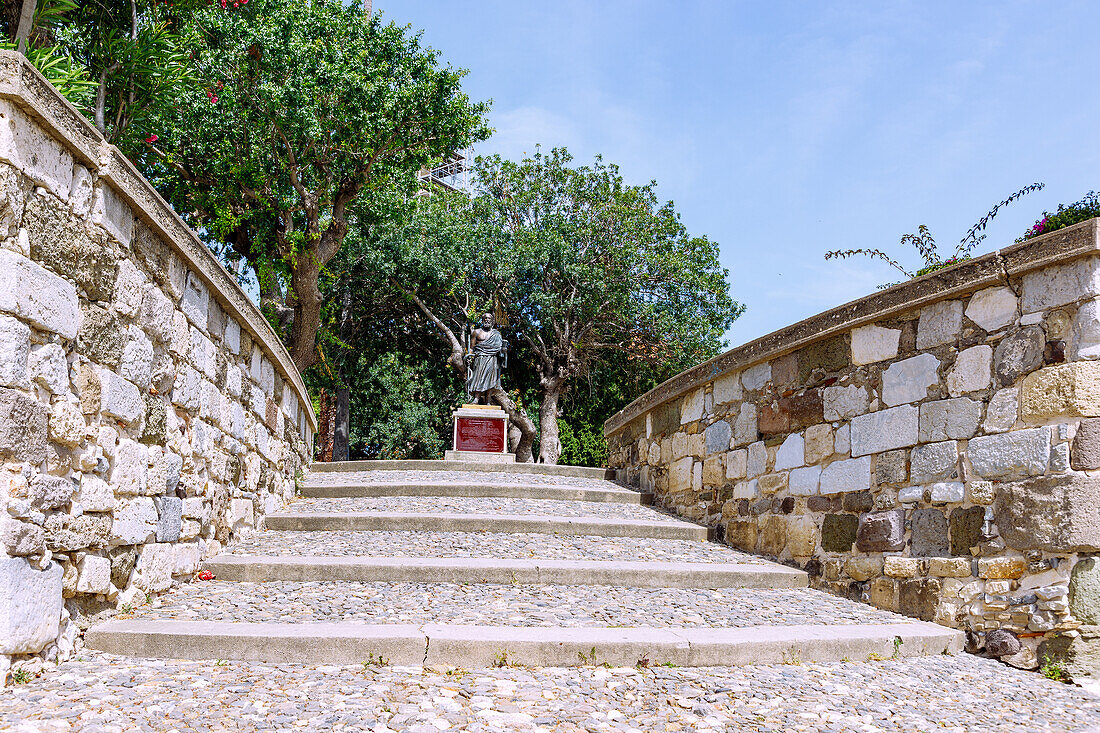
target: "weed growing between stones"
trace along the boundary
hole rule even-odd
[[[13,684],[18,685],[29,683],[34,678],[26,669],[15,669],[11,674],[11,680]]]
[[[803,663],[801,656],[801,650],[797,648],[792,648],[783,652],[783,656],[782,663],[785,664],[801,666]]]
[[[1060,661],[1053,659],[1047,655],[1044,659],[1039,671],[1046,678],[1051,680],[1068,684],[1072,682],[1071,678]]]
[[[900,655],[901,648],[903,643],[903,639],[899,636],[895,636],[893,640],[893,653],[892,658],[897,659]]]
[[[373,653],[369,653],[366,661],[362,662],[363,667],[365,671],[372,667],[380,667],[389,666],[390,660],[379,654],[377,656]]]
[[[498,668],[510,668],[519,666],[517,662],[514,659],[510,658],[510,653],[507,649],[503,649],[495,655],[493,662],[493,667]]]

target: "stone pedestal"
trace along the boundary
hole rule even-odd
[[[508,452],[508,421],[507,414],[497,406],[465,404],[454,412],[453,435],[452,450],[446,451],[445,460],[457,460],[511,463],[515,462],[515,455]]]

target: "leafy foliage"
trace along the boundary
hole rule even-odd
[[[938,246],[928,227],[923,224],[919,225],[917,233],[903,235],[899,243],[903,246],[913,246],[924,264],[914,272],[907,269],[895,259],[878,249],[864,248],[844,250],[834,250],[825,253],[825,260],[836,258],[844,259],[857,255],[862,255],[885,262],[908,277],[913,278],[953,265],[970,258],[972,251],[986,239],[985,230],[1000,210],[1026,195],[1040,190],[1044,187],[1043,183],[1036,182],[1022,188],[994,206],[966,232],[950,257],[944,258],[939,254]],[[891,283],[880,287],[890,287]]]
[[[354,412],[370,418],[352,423],[351,442],[357,453],[366,457],[384,459],[441,458],[448,444],[441,433],[440,425],[450,419],[450,404],[423,379],[424,366],[396,353],[385,353],[368,366],[352,392]]]
[[[1042,216],[1018,241],[1022,241],[1066,227],[1096,217],[1100,217],[1100,194],[1090,191],[1080,200],[1068,205],[1060,204],[1054,213],[1044,211]]]

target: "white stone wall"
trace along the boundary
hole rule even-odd
[[[71,655],[80,630],[105,614],[134,607],[189,576],[227,541],[254,528],[260,518],[292,497],[312,439],[310,409],[285,374],[271,360],[277,344],[254,332],[221,305],[230,301],[207,286],[214,259],[195,265],[153,230],[152,213],[133,209],[95,167],[82,164],[66,144],[10,98],[0,103],[0,679],[13,662],[28,666]]]
[[[903,292],[888,316],[817,340],[783,355],[698,382],[689,391],[654,406],[610,435],[611,465],[625,479],[655,494],[660,504],[716,528],[727,543],[807,569],[815,586],[895,611],[967,630],[974,649],[985,647],[991,631],[999,655],[1021,666],[1036,666],[1046,650],[1084,633],[1097,637],[1100,612],[1100,440],[1100,259],[1090,238],[1072,260],[1051,263],[1001,282],[906,310]],[[1092,238],[1095,221],[1080,230]]]

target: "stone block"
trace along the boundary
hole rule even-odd
[[[972,437],[976,433],[981,417],[981,402],[962,397],[920,404],[918,439],[921,443],[965,439]]]
[[[83,310],[83,320],[78,337],[78,347],[80,353],[96,363],[112,368],[117,367],[120,362],[125,342],[125,332],[119,319],[112,313],[94,304],[90,304]]]
[[[32,523],[18,520],[11,517],[6,514],[0,514],[0,545],[8,555],[20,557],[40,554],[46,550],[45,534],[43,528]]]
[[[77,564],[78,576],[76,587],[77,593],[106,594],[111,590],[111,563],[109,558],[86,554],[80,558]]]
[[[719,405],[726,404],[741,400],[743,396],[742,386],[740,380],[740,373],[736,372],[717,378],[714,382],[712,388],[712,397],[714,405]]]
[[[209,308],[209,295],[206,285],[194,272],[188,271],[182,295],[180,301],[180,309],[191,323],[197,328],[206,331]]]
[[[826,514],[822,520],[821,537],[821,545],[824,552],[834,552],[847,553],[852,551],[852,546],[856,541],[859,523],[858,519],[855,515],[847,514]]]
[[[63,606],[62,589],[62,569],[60,564],[51,562],[45,570],[35,569],[25,558],[0,557],[0,654],[33,654],[40,651],[57,638]]]
[[[115,300],[118,255],[115,247],[110,244],[102,233],[87,227],[72,217],[64,205],[47,197],[38,195],[29,200],[24,221],[30,246],[30,256],[54,273],[72,281],[93,301],[109,303]]]
[[[883,573],[889,577],[900,578],[910,578],[919,576],[921,573],[920,559],[890,555],[883,558]]]
[[[871,364],[897,357],[901,330],[885,328],[874,325],[870,325],[854,329],[851,334],[852,364],[857,365]]]
[[[815,389],[811,389],[799,394],[779,400],[789,416],[791,430],[796,430],[820,423],[824,420],[823,413],[823,404],[821,393]]]
[[[977,576],[984,579],[1019,579],[1027,572],[1027,565],[1024,560],[1016,558],[993,557],[995,558],[979,558],[977,562]]]
[[[808,467],[798,468],[791,471],[788,478],[788,489],[790,494],[800,496],[806,496],[817,494],[822,470],[819,466],[809,466]]]
[[[707,427],[705,431],[705,445],[707,454],[719,453],[723,453],[729,450],[731,446],[732,429],[730,423],[723,420],[721,420]]]
[[[144,494],[146,489],[146,474],[148,463],[148,449],[143,445],[132,440],[124,438],[120,440],[112,462],[110,481],[116,492],[122,495],[136,496]]]
[[[1051,428],[1045,427],[1017,431],[973,438],[968,445],[968,457],[976,473],[983,478],[989,479],[1002,478],[1018,478],[1041,475],[1046,471],[1050,457]]]
[[[767,469],[767,449],[762,441],[758,441],[749,445],[747,452],[747,473],[750,478],[754,478],[764,473]]]
[[[933,303],[921,309],[917,328],[916,347],[919,351],[954,342],[960,336],[963,312],[963,305],[961,301],[954,300]]]
[[[156,542],[175,542],[179,540],[182,520],[182,500],[173,496],[159,496],[154,498],[154,502],[158,515],[156,531]]]
[[[862,582],[869,580],[882,574],[883,570],[883,559],[875,557],[854,557],[847,560],[844,566],[844,571],[851,579]]]
[[[143,544],[154,541],[157,529],[158,515],[153,499],[148,497],[137,497],[129,499],[121,500],[115,510],[113,522],[111,526],[111,542],[116,545],[135,544]]]
[[[1100,294],[1100,269],[1097,258],[1092,257],[1074,261],[1063,265],[1049,266],[1022,276],[1021,312],[1028,314],[1071,303],[1086,297]]]
[[[871,476],[871,457],[858,458],[834,461],[823,469],[820,478],[820,494],[830,494],[861,490],[870,488]]]
[[[845,511],[857,513],[862,513],[871,510],[874,506],[874,495],[869,491],[860,491],[845,493],[842,498],[842,506]]]
[[[1079,560],[1074,564],[1069,585],[1069,611],[1074,618],[1085,624],[1096,625],[1100,624],[1100,561],[1095,557],[1087,557]]]
[[[99,367],[96,371],[99,381],[99,410],[106,415],[116,418],[127,424],[132,423],[140,418],[144,413],[144,402],[137,387],[113,372]]]
[[[899,581],[898,609],[901,614],[917,618],[923,621],[932,621],[935,616],[942,585],[941,580],[934,578],[916,578]]]
[[[19,227],[23,219],[26,202],[31,184],[23,179],[22,174],[10,165],[0,165],[0,239],[18,237]]]
[[[787,487],[787,472],[766,474],[759,477],[757,484],[761,492],[765,494],[772,494]]]
[[[750,403],[743,403],[740,408],[737,418],[734,425],[734,445],[739,446],[746,445],[755,441],[759,438],[757,409],[755,405]]]
[[[30,352],[30,328],[18,320],[9,316],[0,315],[0,386],[28,389],[30,385],[28,374],[28,363]]]
[[[899,489],[897,499],[901,504],[917,503],[925,500],[925,487],[917,485],[913,486],[903,487]]]
[[[13,100],[0,100],[0,160],[8,162],[39,185],[43,186],[62,200],[67,200],[72,188],[74,164],[73,156],[60,141],[54,138],[43,126],[19,109]]]
[[[761,405],[759,409],[757,426],[761,436],[768,437],[784,435],[790,432],[792,428],[789,410],[785,400],[779,399]]]
[[[883,386],[882,393],[885,404],[895,406],[924,400],[927,396],[928,389],[939,384],[938,372],[940,364],[939,360],[932,354],[921,354],[892,364],[882,373]]]
[[[1052,552],[1100,552],[1100,515],[1095,508],[1100,505],[1100,477],[1081,475],[1054,475],[1001,484],[993,507],[995,520],[1001,536],[1008,546],[1018,550],[1046,550]]]
[[[1045,338],[1042,328],[1038,326],[1028,326],[1002,340],[994,351],[994,373],[998,386],[1005,387],[1012,386],[1018,379],[1042,366],[1045,343]]]
[[[930,489],[930,501],[934,504],[954,503],[963,502],[965,495],[965,485],[961,482],[938,482],[933,484]]]
[[[779,447],[776,454],[775,463],[775,470],[783,470],[800,467],[805,464],[805,441],[801,434],[795,433],[788,436]]]
[[[171,544],[163,544],[157,543],[147,545],[141,549],[136,566],[137,575],[135,579],[135,584],[147,593],[163,591],[170,588],[172,575],[176,563],[175,556],[175,547]]]
[[[748,452],[744,449],[731,451],[726,454],[726,477],[729,479],[741,479],[747,477],[747,462]]]
[[[947,384],[949,393],[953,398],[969,393],[987,389],[991,383],[991,374],[993,351],[991,347],[983,343],[964,350],[959,353],[954,364],[948,372],[947,377]]]
[[[908,461],[909,451],[905,449],[883,452],[875,457],[875,484],[879,486],[893,484],[904,483],[908,481]]]
[[[870,399],[867,390],[863,387],[855,385],[825,387],[823,391],[823,418],[830,421],[845,420],[865,413],[869,410]]]
[[[943,557],[949,555],[948,520],[940,509],[917,509],[912,513],[911,534],[911,555],[918,557]]]
[[[857,548],[862,552],[889,552],[903,550],[905,543],[904,533],[905,521],[905,513],[903,509],[889,511],[868,513],[860,516],[856,540]]]
[[[966,482],[966,490],[971,502],[983,505],[989,505],[993,503],[995,496],[995,492],[992,482],[980,480]]]
[[[77,404],[64,400],[59,400],[52,405],[48,419],[48,431],[49,439],[62,445],[73,447],[80,445],[86,437],[86,425],[82,411]]]
[[[56,333],[68,339],[75,338],[80,327],[81,315],[75,286],[18,254],[6,249],[0,249],[0,311],[12,314],[40,329]]]
[[[64,349],[58,344],[51,343],[33,347],[29,352],[28,359],[28,374],[35,383],[45,388],[54,394],[64,394],[68,392],[69,384],[69,371]]]
[[[71,502],[75,488],[72,480],[66,477],[62,477],[45,474],[38,474],[30,481],[29,486],[28,496],[33,506],[42,511],[61,509]]]
[[[1071,345],[1069,356],[1069,361],[1084,360],[1090,360],[1100,358],[1100,302],[1093,300],[1081,305],[1073,319],[1070,333]],[[1048,327],[1048,338],[1057,338],[1050,335]]]
[[[756,550],[758,535],[758,528],[755,521],[731,521],[726,526],[725,541],[735,548],[751,552]]]
[[[686,395],[681,404],[681,414],[680,423],[685,424],[700,420],[703,416],[705,400],[705,395],[704,390],[700,388],[693,391]],[[263,375],[263,371],[261,367],[261,376]]]
[[[143,274],[127,259],[121,259],[118,263],[114,300],[113,304],[116,311],[126,316],[134,316],[140,314],[143,295],[143,290],[146,284],[146,280]]]
[[[790,353],[777,358],[771,362],[772,380],[773,384],[776,388],[789,387],[795,385],[798,380],[798,357],[796,353]]]
[[[828,496],[811,496],[807,498],[807,509],[812,512],[833,512],[840,511],[841,507],[841,498],[838,494]]]
[[[979,291],[972,296],[965,310],[965,316],[989,333],[1014,323],[1016,318],[1018,301],[1012,289],[1005,286],[998,286]]]
[[[799,371],[799,380],[804,384],[810,381],[815,375],[819,376],[844,369],[850,364],[849,334],[841,334],[830,339],[812,344],[797,352]]]
[[[241,328],[239,323],[232,317],[228,317],[226,323],[223,339],[226,346],[231,352],[236,355],[241,353]]]
[[[788,519],[787,530],[787,551],[791,557],[802,558],[814,556],[817,545],[817,526],[810,517],[801,516]]]
[[[126,341],[122,351],[118,372],[121,376],[143,390],[147,390],[151,382],[154,351],[152,344],[140,328],[132,326],[126,332]]]
[[[741,381],[745,390],[754,391],[761,390],[771,379],[771,367],[769,363],[765,363],[755,365],[743,371],[741,375]]]
[[[1096,418],[1083,419],[1078,426],[1072,445],[1071,458],[1071,467],[1075,470],[1091,470],[1100,468],[1100,419]]]
[[[779,557],[787,543],[787,519],[781,516],[767,515],[760,520],[760,529],[759,548],[762,553]]]
[[[673,493],[678,493],[691,489],[692,483],[693,466],[694,458],[687,456],[676,460],[669,466],[669,490]]]
[[[45,407],[20,392],[6,388],[0,388],[0,459],[6,458],[40,465],[46,458],[47,414]]]
[[[993,394],[987,407],[985,420],[982,424],[983,430],[988,433],[997,433],[1009,431],[1016,423],[1018,408],[1018,390],[1014,388],[1000,389]]]
[[[891,611],[896,612],[898,608],[898,596],[897,581],[887,577],[872,579],[869,584],[869,589],[870,603],[875,607]]]
[[[1088,417],[1100,416],[1100,362],[1087,361],[1050,366],[1030,374],[1024,378],[1019,391],[1020,417],[1025,420],[1039,420],[1055,417],[1075,416]]]
[[[958,455],[957,444],[953,441],[942,442],[920,445],[912,449],[911,462],[911,469],[912,481],[919,484],[926,484],[958,477]]]
[[[953,556],[969,556],[972,548],[977,546],[983,541],[983,529],[985,510],[980,506],[957,508],[952,510],[949,516],[950,551]]]
[[[941,577],[962,578],[971,576],[971,564],[969,560],[964,558],[934,557],[928,558],[928,572],[930,576]]]
[[[737,499],[755,499],[760,495],[760,491],[757,479],[739,482],[733,487],[732,498]]]
[[[914,445],[918,442],[918,407],[914,405],[903,405],[853,418],[851,422],[851,451],[853,457],[862,456]]]
[[[112,519],[109,515],[88,513],[75,517],[59,513],[48,516],[45,524],[47,548],[54,552],[68,552],[86,549],[90,547],[103,547],[109,542]]]
[[[107,512],[113,510],[116,505],[116,501],[113,490],[109,484],[98,476],[88,473],[80,474],[79,487],[75,500],[81,507],[84,512]]]
[[[818,463],[832,455],[834,448],[833,430],[829,424],[820,424],[808,427],[805,432],[804,458],[807,464],[813,464]]]

